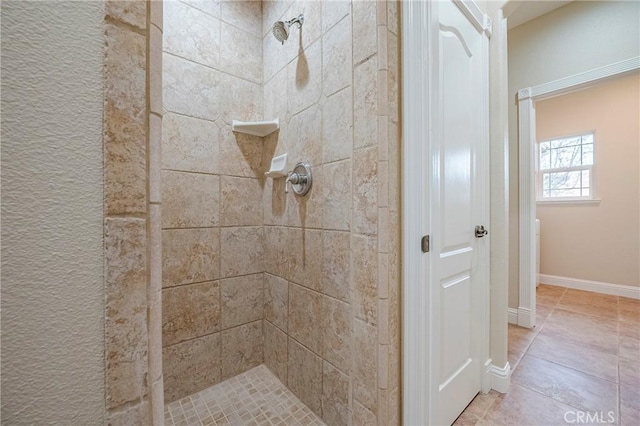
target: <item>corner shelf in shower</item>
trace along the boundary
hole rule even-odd
[[[247,122],[236,120],[232,120],[232,129],[234,132],[238,132],[256,136],[262,137],[266,136],[279,129],[279,119],[268,121],[263,121]]]

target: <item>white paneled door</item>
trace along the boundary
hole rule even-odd
[[[480,390],[489,391],[491,362],[489,358],[489,236],[485,233],[489,220],[489,150],[488,53],[490,21],[474,2],[469,0],[403,2],[403,320],[403,420],[406,425],[451,425]]]
[[[432,46],[431,141],[431,189],[430,193],[432,240],[431,267],[429,271],[432,355],[430,360],[431,378],[431,401],[430,418],[432,424],[451,424],[481,389],[485,333],[483,322],[486,315],[486,290],[488,286],[488,237],[481,230],[488,225],[488,141],[487,58],[483,43],[485,34],[463,13],[464,9],[449,1],[433,2],[431,32],[433,42]]]

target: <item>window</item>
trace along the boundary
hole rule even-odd
[[[580,135],[546,140],[538,143],[538,166],[537,193],[539,201],[556,201],[590,199],[594,198],[593,172],[594,158],[594,133],[586,133]]]

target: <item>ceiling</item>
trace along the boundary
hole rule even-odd
[[[543,15],[563,6],[571,2],[572,1],[533,1],[511,0],[505,4],[503,9],[507,21],[508,29],[511,29]]]

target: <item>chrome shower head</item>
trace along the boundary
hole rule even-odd
[[[283,44],[288,39],[289,33],[289,28],[294,24],[298,24],[298,28],[301,28],[304,21],[304,17],[302,13],[299,16],[295,18],[288,21],[277,21],[273,26],[272,31],[274,36],[277,40]]]

